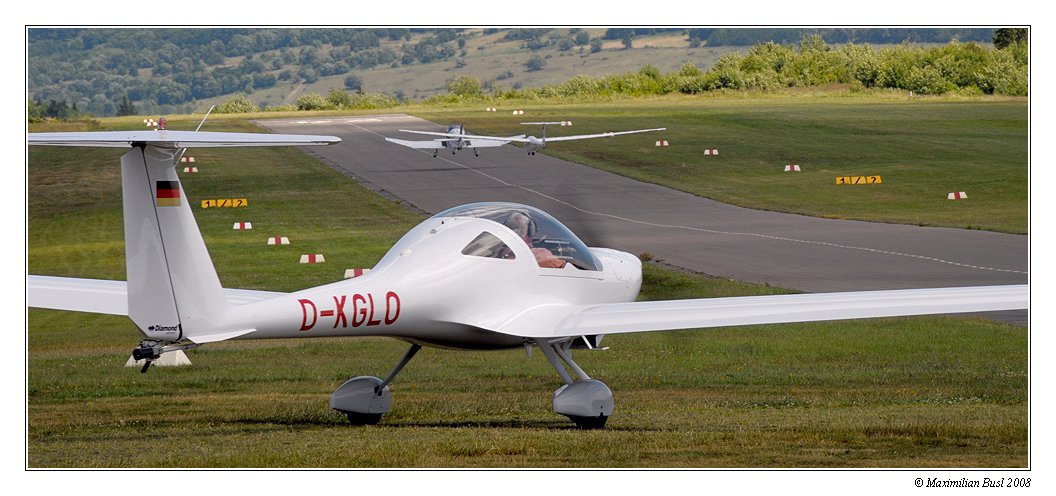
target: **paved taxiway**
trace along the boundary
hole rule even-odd
[[[562,221],[590,245],[610,247],[636,254],[647,253],[668,264],[711,275],[811,292],[871,290],[1027,283],[1029,267],[1028,236],[976,231],[826,219],[740,208],[542,155],[528,156],[521,148],[510,145],[480,149],[480,157],[465,149],[454,155],[444,150],[434,159],[431,151],[415,150],[384,141],[384,137],[416,140],[429,137],[400,132],[399,128],[445,132],[446,126],[403,115],[344,117],[267,120],[258,123],[277,133],[336,135],[343,140],[340,144],[307,149],[330,165],[381,193],[391,195],[430,215],[460,204],[485,201],[511,201],[539,207]],[[662,132],[603,139],[631,139],[651,143],[663,138]],[[1026,321],[1026,311],[1006,315],[1005,320]]]

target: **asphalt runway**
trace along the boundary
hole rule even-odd
[[[979,231],[826,219],[736,207],[539,154],[531,156],[514,145],[480,149],[479,157],[467,149],[454,154],[444,150],[434,159],[431,150],[416,150],[385,141],[385,137],[421,141],[430,137],[398,132],[402,129],[445,132],[447,126],[400,114],[388,115],[266,120],[257,123],[276,133],[332,135],[342,138],[341,144],[304,149],[369,188],[404,202],[409,207],[431,214],[462,204],[486,201],[510,201],[535,206],[558,218],[592,246],[603,246],[638,254],[647,253],[664,264],[720,277],[811,292],[824,292],[1028,283],[1029,253],[1028,236]],[[661,132],[599,139],[641,140],[650,143],[663,137]],[[1026,324],[1027,311],[997,314],[998,319]]]

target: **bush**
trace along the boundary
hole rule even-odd
[[[995,51],[991,59],[977,75],[978,85],[983,92],[989,94],[1002,94],[1020,96],[1028,96],[1028,89],[1029,73],[1027,67],[1018,63],[1014,55],[1006,50]]]
[[[600,93],[601,89],[601,84],[598,79],[588,75],[576,75],[559,85],[559,93],[563,96],[581,96],[596,95]]]
[[[261,111],[260,110],[259,106],[250,101],[245,95],[237,95],[227,99],[213,110],[218,113],[248,113]]]
[[[920,94],[941,94],[956,89],[957,86],[943,78],[941,72],[933,66],[926,67],[911,67],[909,73],[907,80],[907,89]]]
[[[376,93],[357,93],[352,96],[349,108],[369,109],[380,108],[388,108],[400,105],[400,101],[397,97]]]
[[[678,74],[679,76],[684,77],[695,77],[699,76],[703,74],[694,64],[687,62],[682,65]]]
[[[447,89],[449,93],[462,97],[473,97],[482,96],[483,92],[481,84],[475,77],[467,76],[454,76],[447,84]]]
[[[352,96],[349,92],[335,89],[330,87],[327,101],[330,106],[334,108],[347,108],[352,106]]]
[[[326,110],[332,108],[328,101],[318,94],[314,93],[308,93],[297,97],[297,106],[298,110]]]

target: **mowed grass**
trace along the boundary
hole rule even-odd
[[[127,318],[33,309],[28,310],[27,464],[31,467],[1020,467],[1028,464],[1028,329],[980,320],[934,317],[731,328],[609,336],[603,341],[611,350],[575,354],[580,365],[615,391],[617,411],[603,431],[580,431],[550,409],[551,392],[562,383],[539,352],[529,359],[523,351],[478,352],[424,349],[393,383],[394,407],[378,426],[354,427],[328,406],[328,395],[350,376],[385,375],[406,349],[406,343],[384,338],[222,342],[187,351],[193,367],[153,367],[147,375],[123,365],[141,336]],[[287,291],[340,279],[343,268],[371,266],[418,218],[392,202],[372,194],[297,150],[288,149],[194,150],[198,175],[180,174],[192,205],[206,198],[247,198],[250,206],[239,209],[194,209],[225,286]],[[35,147],[29,151],[29,273],[122,279],[124,271],[119,181],[113,180],[120,151]],[[643,300],[774,293],[782,290],[672,272],[647,265]],[[328,262],[320,265],[297,264],[300,253],[326,253]],[[266,246],[266,236],[288,235],[294,244],[287,247]],[[253,127],[233,121],[216,127],[245,132]],[[253,231],[231,230],[236,221],[253,221]],[[189,121],[172,123],[172,127],[197,125]]]
[[[548,135],[554,136],[664,127],[666,131],[611,138],[550,143],[545,153],[602,169],[740,206],[833,218],[987,230],[1025,234],[1028,230],[1028,102],[1024,99],[996,98],[910,98],[904,93],[881,93],[863,98],[835,88],[825,97],[798,95],[789,92],[751,97],[700,97],[672,96],[588,104],[556,103],[507,104],[494,112],[470,106],[412,109],[409,113],[440,123],[463,123],[471,133],[505,136],[524,133],[540,136],[539,126],[524,126],[520,122],[570,120],[572,127],[548,126]],[[837,185],[837,176],[881,176],[881,184]],[[967,192],[968,200],[948,201],[948,192]],[[800,165],[801,172],[784,172],[785,165]],[[669,146],[654,146],[658,140],[666,140]],[[704,150],[718,150],[718,155],[705,155]],[[511,110],[524,110],[524,115],[514,115]]]

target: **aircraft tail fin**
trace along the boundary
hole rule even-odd
[[[210,321],[219,318],[227,304],[220,282],[174,167],[176,149],[147,146],[134,148],[121,158],[129,317],[149,338],[178,341],[189,335],[209,331]]]
[[[127,278],[128,316],[149,339],[176,341],[222,332],[220,324],[228,302],[175,168],[177,156],[187,147],[278,146],[328,144],[339,142],[339,138],[327,136],[278,135],[248,133],[205,133],[160,130],[155,131],[59,133],[37,133],[28,135],[28,145],[132,147],[121,159],[122,189]]]

